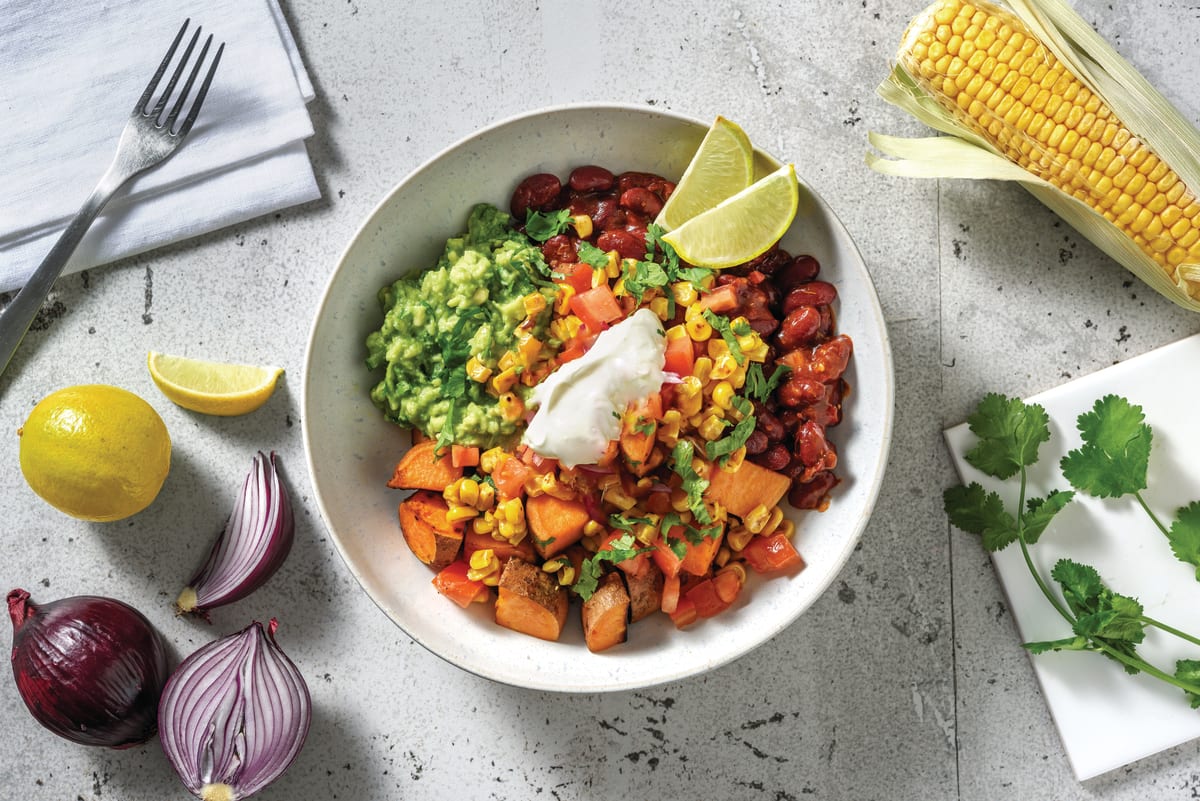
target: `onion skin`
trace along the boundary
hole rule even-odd
[[[165,645],[160,635],[140,612],[117,600],[94,596],[76,596],[38,606],[29,602],[30,594],[19,588],[8,593],[7,602],[13,629],[12,667],[19,693],[34,718],[49,730],[77,744],[123,748],[145,743],[156,731],[158,702],[169,673]]]
[[[311,698],[301,673],[274,641],[277,622],[272,618],[266,630],[257,620],[241,631],[201,647],[183,661],[167,683],[159,705],[159,735],[163,751],[188,790],[203,801],[231,801],[251,796],[278,778],[296,758],[304,744],[311,721]]]
[[[252,467],[245,479],[227,524],[214,544],[206,561],[179,596],[175,606],[181,614],[196,614],[208,620],[210,610],[242,599],[264,584],[280,567],[290,552],[294,539],[294,517],[289,496],[275,467],[275,453],[268,458],[260,450],[254,458]]]

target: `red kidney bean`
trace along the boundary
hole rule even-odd
[[[611,189],[615,181],[615,177],[612,172],[602,167],[594,165],[586,165],[574,169],[570,174],[568,181],[571,188],[580,192],[603,192]]]
[[[514,191],[511,199],[510,208],[513,215],[519,222],[525,220],[527,209],[544,210],[558,199],[562,186],[558,177],[549,173],[540,173],[525,177]]]
[[[623,258],[632,258],[639,259],[644,257],[646,252],[644,233],[640,237],[636,234],[624,229],[610,229],[602,232],[597,239],[597,247],[604,251],[617,250],[619,255]]]
[[[608,196],[603,196],[596,199],[596,209],[592,217],[594,229],[598,233],[610,227],[620,227],[624,220],[624,212],[620,208],[615,198]]]
[[[814,280],[794,287],[785,295],[783,303],[783,313],[787,314],[801,306],[816,306],[829,305],[837,299],[837,290],[833,285],[827,282]]]
[[[775,277],[781,291],[786,292],[798,285],[814,280],[820,272],[819,262],[813,257],[809,255],[799,255],[779,268]]]
[[[783,349],[788,350],[815,344],[817,335],[821,328],[821,313],[815,306],[799,306],[790,311],[780,324],[777,339],[779,344]]]
[[[792,458],[789,449],[780,443],[772,446],[759,456],[756,461],[762,466],[775,471],[780,471],[787,467]]]
[[[766,434],[761,430],[756,430],[750,434],[745,443],[746,454],[752,456],[762,453],[767,449],[770,443]]]
[[[616,181],[617,190],[618,194],[622,194],[629,189],[634,188],[649,188],[652,184],[664,181],[661,177],[651,173],[632,171],[627,171],[618,175]]]
[[[551,265],[574,263],[578,261],[577,248],[577,239],[566,234],[558,234],[547,240],[542,247],[543,258]]]
[[[633,187],[621,193],[619,201],[620,205],[625,208],[650,218],[656,217],[663,207],[664,203],[658,196],[648,189],[639,187]]]
[[[838,482],[833,473],[827,471],[815,474],[808,482],[794,482],[788,494],[788,502],[797,509],[820,509],[828,493]]]
[[[778,417],[769,411],[763,410],[756,415],[756,428],[764,433],[770,442],[775,443],[782,441],[786,434],[785,427]]]
[[[647,217],[632,210],[624,209],[624,222],[622,226],[624,229],[635,233],[644,238],[646,229],[650,221]]]
[[[788,384],[805,378],[825,383],[829,383],[841,378],[848,364],[852,351],[852,342],[848,336],[840,334],[811,348],[799,348],[788,352],[776,360],[792,369]]]
[[[795,453],[806,466],[810,468],[824,464],[829,459],[832,452],[825,435],[824,427],[812,420],[805,420],[797,429],[795,437]]]
[[[806,406],[821,400],[824,396],[824,386],[821,381],[805,375],[792,375],[778,388],[778,396],[780,404],[786,407],[795,407]]]

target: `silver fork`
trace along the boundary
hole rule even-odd
[[[204,101],[223,53],[224,43],[219,44],[208,70],[182,122],[180,116],[207,56],[213,37],[208,36],[173,106],[167,112],[167,105],[200,37],[201,27],[196,28],[177,66],[160,94],[156,91],[190,23],[188,18],[183,24],[134,109],[121,135],[113,161],[91,194],[26,284],[0,315],[0,374],[4,371],[64,266],[105,204],[132,178],[161,164],[177,151],[190,131]],[[159,100],[150,105],[157,93]]]

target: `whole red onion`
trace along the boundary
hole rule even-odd
[[[19,693],[35,719],[52,732],[79,744],[121,748],[143,743],[156,733],[158,701],[168,676],[166,650],[160,635],[140,612],[118,600],[93,596],[76,596],[37,606],[29,601],[30,593],[16,588],[6,596],[13,630],[12,666]]]

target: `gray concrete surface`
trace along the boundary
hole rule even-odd
[[[983,392],[1027,395],[1199,331],[1200,320],[1149,291],[1015,186],[883,179],[863,166],[867,130],[917,135],[923,128],[874,95],[907,20],[922,4],[907,0],[842,0],[569,4],[549,1],[419,3],[295,0],[284,5],[317,88],[311,149],[324,200],[60,281],[45,314],[0,382],[1,586],[23,586],[45,599],[83,593],[118,595],[143,608],[164,610],[175,595],[180,546],[208,541],[228,515],[227,484],[252,449],[276,449],[297,501],[298,541],[280,574],[238,609],[256,618],[288,610],[280,639],[306,675],[317,707],[310,742],[296,764],[262,799],[695,799],[1133,800],[1193,798],[1200,792],[1200,750],[1191,743],[1081,784],[1072,776],[987,556],[973,540],[947,527],[940,490],[956,480],[941,439],[942,428],[960,422]],[[641,692],[570,698],[498,686],[454,669],[410,641],[370,602],[341,563],[319,518],[304,468],[299,399],[304,342],[324,281],[353,230],[389,187],[426,158],[478,127],[535,106],[582,100],[625,101],[738,120],[758,143],[789,159],[842,218],[868,260],[889,324],[897,372],[896,430],[888,476],[862,543],[826,596],[788,630],[753,653],[707,676]],[[39,397],[67,383],[115,382],[154,400],[175,437],[176,457],[164,496],[145,514],[101,529],[50,510],[26,488],[18,472],[15,431]],[[0,795],[8,799],[150,800],[187,797],[155,745],[117,752],[74,747],[34,726],[7,678],[0,681]],[[1200,8],[1194,0],[1076,0],[1083,14],[1198,123],[1195,70]],[[284,365],[289,374],[266,408],[247,418],[203,419],[162,402],[144,367],[145,351],[186,349]],[[207,640],[210,632],[160,611],[151,617],[183,652]]]

